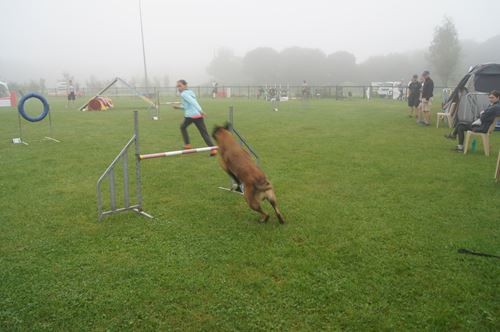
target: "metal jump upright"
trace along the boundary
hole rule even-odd
[[[258,165],[261,162],[258,155],[254,149],[238,131],[235,127],[234,124],[234,107],[230,105],[229,110],[229,114],[228,119],[230,126],[230,130],[238,139],[241,145],[245,147],[255,159]]]
[[[134,134],[97,181],[98,218],[100,222],[104,216],[126,211],[133,211],[149,218],[153,218],[151,215],[143,211],[142,204],[141,178],[140,151],[139,140],[138,117],[138,111],[134,111]],[[132,202],[129,189],[129,178],[128,155],[129,149],[133,144],[135,147],[135,201]],[[123,163],[123,207],[117,207],[115,173],[115,168],[120,162]],[[107,178],[109,178],[109,185],[110,205],[111,209],[107,211],[103,211],[102,187],[102,183]]]

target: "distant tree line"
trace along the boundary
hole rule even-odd
[[[287,48],[279,52],[274,49],[266,47],[260,47],[250,51],[242,57],[236,56],[231,50],[223,49],[218,52],[207,68],[207,72],[217,81],[224,84],[261,84],[284,83],[295,85],[300,85],[304,79],[311,84],[331,85],[342,84],[366,84],[373,81],[388,81],[407,80],[414,74],[419,74],[424,70],[429,68],[429,62],[424,51],[402,54],[402,53],[377,56],[373,56],[358,64],[355,57],[351,52],[341,51],[329,54],[325,54],[322,50],[298,47]]]
[[[319,49],[292,47],[279,51],[269,47],[260,47],[249,51],[243,56],[237,56],[230,49],[224,48],[219,50],[207,67],[208,74],[221,85],[262,85],[279,83],[284,84],[301,85],[304,79],[311,85],[367,85],[371,82],[408,81],[413,74],[420,74],[424,70],[429,70],[436,84],[442,86],[453,86],[466,73],[470,66],[487,62],[500,63],[500,34],[480,43],[470,40],[459,41],[458,34],[452,21],[446,16],[441,25],[436,27],[433,38],[428,48],[410,52],[373,56],[361,62],[349,51],[340,51],[328,54]],[[103,80],[91,74],[84,82],[63,71],[61,81],[72,79],[75,86],[96,89],[104,87],[111,78]],[[44,78],[27,82],[9,82],[9,86],[12,90],[44,92],[48,89]],[[157,76],[153,74],[147,84],[151,87],[168,87],[173,83],[166,74]],[[143,87],[145,83],[142,76],[122,77],[134,86]],[[209,86],[210,82],[204,84]]]
[[[249,84],[256,85],[280,83],[299,85],[306,79],[310,84],[323,85],[350,84],[368,84],[374,81],[408,81],[413,74],[421,74],[423,70],[430,70],[433,77],[437,84],[444,85],[452,85],[464,75],[470,66],[484,62],[500,62],[500,35],[493,38],[483,43],[477,43],[469,41],[459,42],[457,32],[453,23],[449,18],[444,18],[442,25],[436,27],[433,40],[427,50],[420,50],[407,53],[397,53],[385,55],[373,56],[358,64],[353,53],[343,51],[327,54],[321,50],[301,47],[290,47],[279,52],[273,48],[261,47],[251,50],[241,57],[236,55],[229,49],[220,49],[207,67],[207,72],[218,82],[224,84]]]

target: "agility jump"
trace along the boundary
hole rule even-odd
[[[134,87],[121,78],[117,77],[107,85],[94,96],[91,98],[83,105],[78,109],[81,111],[86,111],[90,103],[95,100],[102,96],[105,92],[118,82],[122,84],[126,87],[133,93],[144,101],[149,105],[150,105],[150,109],[154,109],[156,112],[156,118],[160,117],[159,116],[159,94],[155,88],[156,94],[155,92],[156,98],[156,102],[147,97],[142,94]]]
[[[148,218],[153,218],[152,214],[146,213],[143,209],[142,185],[141,181],[141,161],[149,159],[178,156],[188,154],[193,154],[201,152],[207,152],[218,149],[218,146],[214,146],[184,150],[171,151],[147,154],[140,154],[138,122],[138,111],[134,111],[134,134],[97,181],[97,192],[98,220],[101,221],[105,216],[119,213],[127,211],[131,211]],[[129,151],[134,145],[135,159],[135,195],[131,191],[129,177]],[[123,205],[118,203],[117,194],[116,168],[122,164],[123,182],[120,186],[123,192]],[[259,159],[257,154],[243,138],[233,127],[234,127],[230,121],[233,134],[234,132],[241,145],[248,149],[257,162]],[[109,210],[104,210],[103,187],[105,180],[109,180]],[[230,188],[218,187],[221,189],[241,194],[242,189],[231,180]],[[229,113],[229,120],[233,121],[233,108],[231,107]]]
[[[60,142],[60,141],[52,137],[52,121],[50,111],[50,107],[47,100],[41,95],[37,93],[29,93],[21,97],[18,106],[18,111],[19,137],[13,139],[13,143],[17,144],[21,144],[28,145],[28,143],[23,140],[23,136],[22,123],[21,117],[28,121],[33,123],[43,121],[48,115],[49,123],[49,136],[44,137],[45,140],[50,140],[56,142]],[[30,99],[36,99],[40,101],[43,107],[42,111],[37,117],[33,117],[28,114],[25,109],[25,103]]]
[[[159,158],[163,157],[178,156],[176,155],[191,154],[201,152],[208,152],[213,150],[217,150],[219,148],[216,146],[210,146],[212,147],[197,148],[193,149],[181,150],[164,152],[158,153],[139,155],[139,159],[141,160]]]

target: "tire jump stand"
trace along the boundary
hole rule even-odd
[[[59,143],[60,141],[52,137],[53,136],[52,123],[50,111],[50,107],[46,99],[42,95],[35,93],[28,93],[21,98],[18,105],[18,115],[19,133],[19,137],[11,139],[14,144],[19,144],[30,145],[23,139],[22,120],[23,117],[26,121],[33,122],[37,122],[41,121],[48,116],[49,122],[49,136],[45,136],[43,140],[48,140]],[[41,113],[37,116],[33,117],[27,114],[24,106],[27,100],[32,98],[38,99],[42,103],[43,109]]]

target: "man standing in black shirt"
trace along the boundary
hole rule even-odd
[[[424,80],[422,90],[422,108],[424,121],[424,125],[429,126],[430,124],[432,100],[433,96],[434,85],[433,81],[430,77],[430,71],[424,71],[422,75]]]
[[[420,96],[421,84],[418,80],[418,76],[414,74],[411,81],[408,85],[408,95],[407,95],[409,110],[409,117],[411,118],[415,112],[415,114],[416,118],[418,115],[418,108],[420,101],[419,102]]]

